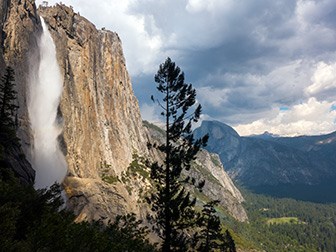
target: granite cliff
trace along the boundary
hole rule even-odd
[[[68,204],[79,215],[79,219],[96,219],[119,213],[120,214],[131,211],[139,213],[139,210],[122,183],[107,184],[102,178],[118,178],[125,171],[132,160],[132,154],[136,152],[143,156],[147,155],[146,140],[141,126],[142,124],[138,103],[133,93],[130,80],[127,71],[120,40],[117,34],[106,30],[97,30],[95,26],[83,17],[77,14],[70,8],[63,5],[57,5],[53,7],[39,9],[39,13],[44,19],[49,28],[56,45],[57,57],[64,79],[64,88],[60,106],[60,115],[63,119],[63,148],[68,165],[68,175],[64,181],[64,185],[69,199]]]
[[[68,199],[66,204],[78,216],[77,220],[109,219],[120,213],[134,212],[142,218],[149,212],[143,199],[146,192],[150,187],[147,169],[140,164],[143,157],[159,158],[157,154],[148,152],[147,143],[152,137],[147,128],[143,127],[137,100],[134,96],[123,53],[120,39],[116,33],[105,30],[99,30],[91,23],[68,7],[61,4],[51,7],[40,7],[37,13],[33,0],[29,1],[12,0],[2,1],[1,8],[3,33],[1,65],[12,65],[16,73],[20,107],[20,136],[24,144],[24,150],[29,159],[33,145],[27,110],[27,100],[29,100],[29,72],[35,71],[33,62],[38,61],[37,42],[42,30],[40,16],[44,19],[55,42],[57,57],[63,79],[63,92],[58,111],[58,122],[63,125],[63,131],[58,140],[68,165],[68,173],[63,184]],[[217,165],[210,174],[217,180],[208,191],[209,197],[223,197],[223,206],[236,218],[242,221],[247,219],[246,214],[241,204],[243,200],[239,192],[225,174],[221,166]],[[207,153],[204,157],[204,164],[217,157]],[[225,195],[231,195],[228,200]]]

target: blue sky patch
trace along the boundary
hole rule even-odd
[[[279,108],[281,112],[282,111],[288,111],[290,109],[288,107],[284,106],[283,106]]]

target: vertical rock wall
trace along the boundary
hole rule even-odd
[[[56,44],[57,55],[61,70],[64,76],[64,88],[59,113],[64,123],[63,141],[63,150],[66,156],[69,169],[69,174],[64,183],[69,197],[69,204],[78,214],[82,214],[80,218],[98,218],[92,215],[92,208],[100,205],[100,209],[107,209],[108,213],[136,207],[131,205],[132,199],[120,183],[118,188],[103,181],[103,177],[116,177],[125,172],[132,159],[132,154],[136,152],[146,156],[147,151],[142,125],[138,103],[133,93],[122,50],[121,42],[117,34],[109,31],[97,30],[95,26],[68,7],[59,4],[53,7],[40,8],[39,12],[47,24]],[[109,191],[109,195],[102,196]],[[131,211],[138,212],[137,208]],[[101,216],[105,215],[103,210]]]
[[[66,144],[64,148],[69,166],[70,176],[97,178],[103,164],[112,165],[114,174],[119,176],[132,160],[132,151],[145,149],[141,118],[138,103],[133,93],[126,67],[120,40],[117,34],[109,31],[98,31],[95,26],[82,17],[73,12],[71,8],[61,5],[49,8],[41,8],[39,12],[49,26],[56,45],[59,62],[64,75],[64,89],[60,108],[64,121],[64,139]]]

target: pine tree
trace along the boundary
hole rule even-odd
[[[198,251],[203,252],[217,251],[230,252],[235,252],[236,250],[234,241],[231,236],[231,235],[227,229],[223,234],[220,218],[216,215],[216,211],[215,207],[220,201],[211,201],[203,206],[202,213],[198,221],[198,225],[201,227],[201,231],[195,235],[195,243]]]
[[[14,140],[15,144],[17,141],[16,137],[15,128],[17,124],[17,112],[18,106],[14,103],[16,103],[17,95],[16,91],[14,89],[14,71],[11,67],[7,67],[4,76],[1,78],[0,87],[0,140],[5,144],[12,143]]]
[[[155,190],[148,199],[154,214],[154,229],[162,240],[162,251],[187,251],[189,235],[196,223],[194,207],[196,200],[190,196],[190,192],[184,187],[185,183],[190,182],[190,177],[182,178],[182,170],[190,170],[191,164],[200,148],[206,145],[208,136],[195,140],[192,133],[192,123],[198,121],[201,111],[201,105],[197,106],[193,113],[188,113],[188,109],[194,106],[196,102],[196,92],[192,85],[184,83],[184,74],[180,69],[169,57],[165,62],[161,64],[155,78],[158,90],[162,95],[162,102],[152,96],[152,100],[158,103],[162,110],[161,114],[165,119],[165,142],[156,148],[162,152],[165,158],[162,164],[156,163],[151,164],[151,177],[155,185]]]
[[[16,114],[15,113],[18,107],[18,106],[14,104],[17,98],[17,94],[15,90],[14,89],[14,71],[11,67],[7,67],[6,70],[5,75],[2,77],[0,85],[0,114],[1,124],[14,126],[15,124],[13,118]]]
[[[224,250],[222,251],[232,252],[236,252],[235,242],[234,241],[229,231],[227,229],[225,232],[225,237],[224,235],[225,242],[221,245],[226,249]]]

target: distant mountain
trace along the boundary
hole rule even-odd
[[[269,139],[277,137],[279,137],[279,135],[274,134],[267,131],[266,130],[263,134],[255,135],[251,135],[251,137],[259,138],[264,139]]]
[[[231,127],[223,123],[216,121],[203,121],[201,126],[195,130],[195,136],[198,137],[207,133],[209,134],[208,151],[218,153],[223,164],[231,177],[242,185],[258,192],[284,197],[290,197],[307,200],[318,201],[336,201],[336,197],[331,190],[336,190],[336,154],[336,132],[327,135],[315,136],[285,137],[280,137],[266,132],[265,134],[246,137],[242,137]]]

